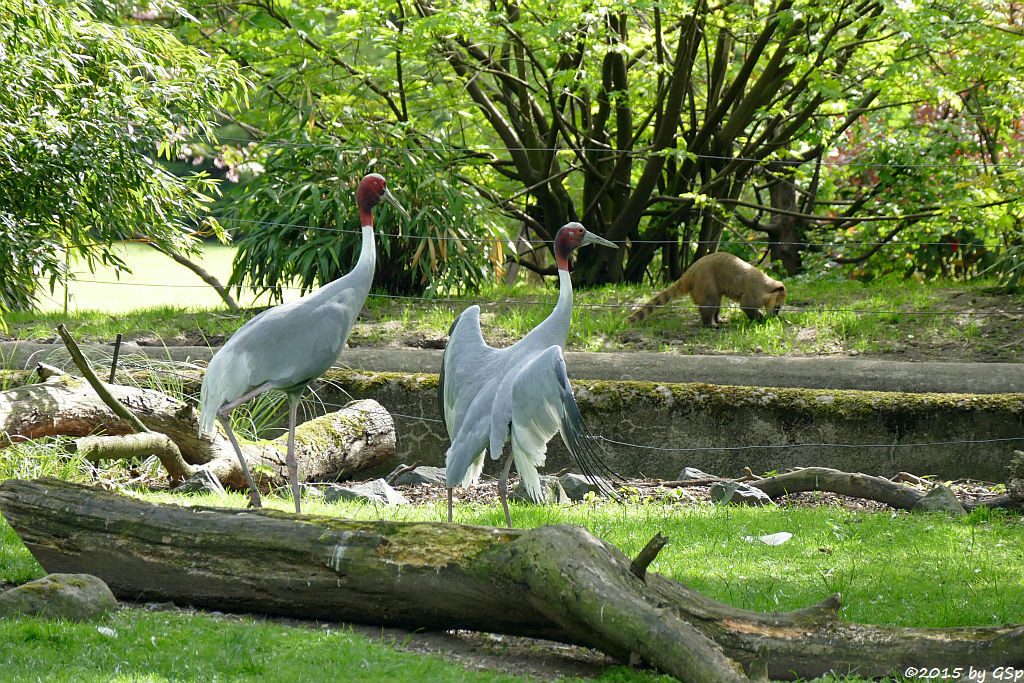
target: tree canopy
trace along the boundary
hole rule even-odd
[[[138,231],[167,251],[189,251],[196,243],[195,233],[213,188],[209,179],[200,174],[178,177],[158,163],[158,153],[171,158],[189,137],[210,134],[216,110],[240,83],[233,65],[185,45],[161,27],[121,25],[102,20],[83,2],[48,3],[41,0],[0,0],[0,174],[0,238],[6,247],[0,251],[0,312],[30,306],[39,278],[50,278],[51,289],[57,279],[67,277],[65,255],[124,266],[110,246],[117,240],[132,238]]]
[[[582,251],[573,275],[584,282],[637,281],[656,268],[671,279],[702,254],[724,247],[753,261],[768,256],[789,274],[828,263],[848,265],[860,274],[895,269],[922,275],[973,275],[1000,257],[1011,284],[1024,273],[1024,201],[1021,197],[1024,21],[1016,4],[977,0],[951,5],[941,0],[760,1],[653,0],[562,3],[481,0],[435,5],[423,0],[380,3],[193,0],[187,11],[172,4],[134,15],[115,4],[0,0],[0,237],[12,246],[0,258],[0,307],[26,306],[40,277],[63,277],[67,252],[120,265],[108,245],[140,230],[167,251],[189,250],[214,186],[202,173],[174,175],[157,159],[214,155],[242,185],[223,209],[240,245],[233,282],[273,289],[295,279],[304,290],[348,270],[357,227],[351,223],[351,188],[360,175],[373,169],[387,174],[414,215],[408,226],[383,215],[379,282],[393,292],[469,287],[499,272],[517,228],[546,241],[569,219],[624,245],[624,249]],[[245,137],[203,143],[226,118],[237,124]],[[901,250],[885,245],[899,236],[936,247]],[[229,98],[241,86],[240,73],[253,85],[251,100]]]
[[[416,0],[381,4],[256,2],[210,2],[195,10],[219,29],[201,35],[257,75],[270,108],[239,112],[239,118],[269,133],[302,128],[333,133],[341,144],[358,128],[399,127],[410,147],[445,150],[445,167],[498,211],[547,241],[566,220],[578,220],[609,239],[630,242],[630,249],[585,251],[578,274],[587,282],[638,280],[658,255],[667,274],[675,277],[690,260],[718,247],[724,235],[742,242],[758,235],[790,274],[800,271],[809,236],[832,243],[837,235],[869,235],[875,240],[932,218],[973,215],[1002,227],[1001,241],[1020,239],[1022,210],[1019,192],[1022,19],[1012,6],[977,0],[968,3],[787,0],[710,4],[703,0],[579,3],[477,1],[437,4]],[[921,162],[960,183],[933,182]],[[991,240],[999,229],[991,224],[977,235]],[[941,110],[956,116],[930,117],[922,112]]]

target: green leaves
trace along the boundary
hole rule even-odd
[[[64,257],[109,260],[108,245],[141,232],[167,250],[194,249],[193,227],[204,213],[214,186],[209,178],[199,174],[176,176],[154,161],[154,156],[176,157],[187,137],[212,133],[213,113],[227,88],[240,85],[232,65],[219,62],[181,44],[168,31],[156,26],[112,25],[96,19],[83,3],[52,4],[34,0],[0,0],[0,25],[18,25],[18,30],[0,32],[0,208],[0,231],[11,237],[12,252],[0,262],[0,311],[31,306],[37,278],[49,276],[51,283],[64,276]]]
[[[501,253],[499,231],[486,221],[483,203],[458,184],[454,176],[440,172],[451,153],[439,149],[419,153],[410,149],[401,128],[380,124],[361,141],[354,130],[347,142],[352,148],[338,148],[324,135],[320,144],[309,142],[303,126],[293,128],[295,143],[267,147],[264,172],[245,184],[240,195],[245,198],[228,208],[226,213],[238,250],[230,283],[270,291],[280,299],[284,287],[295,286],[304,292],[336,279],[350,270],[358,257],[362,235],[353,191],[363,175],[372,171],[384,174],[391,189],[413,217],[408,223],[384,202],[374,211],[378,255],[375,288],[396,294],[459,290],[477,287],[493,273],[492,254]]]

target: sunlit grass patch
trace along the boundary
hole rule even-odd
[[[512,676],[470,670],[436,656],[403,653],[337,624],[284,625],[255,616],[225,617],[201,612],[157,611],[125,608],[98,621],[79,623],[23,618],[0,620],[0,661],[4,662],[4,676],[12,680],[50,680],[58,672],[61,680],[151,681],[174,680],[333,680],[500,681],[520,679]]]
[[[112,343],[119,333],[140,337],[147,337],[158,343],[176,344],[184,334],[196,343],[203,344],[208,337],[222,338],[231,334],[252,315],[190,306],[164,305],[138,309],[121,313],[109,313],[97,310],[80,311],[66,315],[61,311],[38,312],[19,311],[5,314],[11,333],[20,339],[53,341],[56,337],[56,327],[63,323],[76,339]]]
[[[599,502],[541,507],[512,502],[512,524],[523,529],[548,524],[579,524],[633,557],[656,532],[671,538],[650,568],[733,606],[762,611],[784,611],[813,605],[832,593],[842,594],[843,620],[922,627],[992,625],[1020,620],[1020,604],[1024,604],[1024,551],[1019,542],[1024,526],[1020,515],[983,509],[959,520],[942,514],[916,515],[900,512],[853,512],[834,507],[777,506],[768,508],[723,507],[689,503],[676,490],[657,500],[626,496],[628,503]],[[5,673],[36,678],[46,671],[61,670],[85,679],[126,680],[179,678],[185,670],[204,680],[262,678],[304,679],[307,665],[400,680],[423,677],[421,659],[404,660],[379,643],[343,638],[344,629],[278,625],[259,619],[172,612],[152,613],[137,609],[122,611],[96,623],[81,625],[25,618],[0,621],[0,661],[6,661]],[[54,475],[88,484],[98,474],[60,451],[53,443],[19,445],[5,451],[0,479]],[[441,491],[430,505],[384,506],[345,501],[330,504],[311,494],[303,499],[304,514],[372,520],[441,522],[447,515]],[[248,499],[241,491],[217,495],[186,495],[129,488],[115,467],[99,476],[130,494],[156,503],[245,509]],[[7,524],[0,520],[0,582],[20,583],[43,575],[42,570]],[[502,526],[504,513],[497,502],[457,502],[454,510],[456,523]],[[290,514],[292,502],[283,491],[264,496],[264,505]],[[770,547],[751,539],[782,531],[794,534],[790,542]],[[649,680],[651,673],[614,670],[604,680]],[[466,679],[461,668],[441,669],[444,675]],[[104,636],[94,629],[100,624],[114,630],[116,637]],[[291,653],[303,651],[302,663],[289,662]],[[482,674],[480,680],[503,680],[502,676]],[[170,642],[185,644],[179,649],[165,647]]]

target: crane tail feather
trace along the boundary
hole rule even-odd
[[[562,436],[568,450],[584,476],[592,484],[603,494],[621,503],[622,499],[617,492],[617,488],[626,482],[624,478],[612,469],[607,463],[608,452],[598,442],[583,419],[567,377],[563,369],[562,382],[563,401],[564,410],[562,422]]]

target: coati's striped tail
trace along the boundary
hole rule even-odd
[[[688,277],[689,271],[678,279],[667,288],[656,295],[646,303],[634,310],[626,320],[630,323],[636,323],[644,320],[650,316],[658,307],[666,304],[674,298],[685,295],[690,292],[690,278]]]

